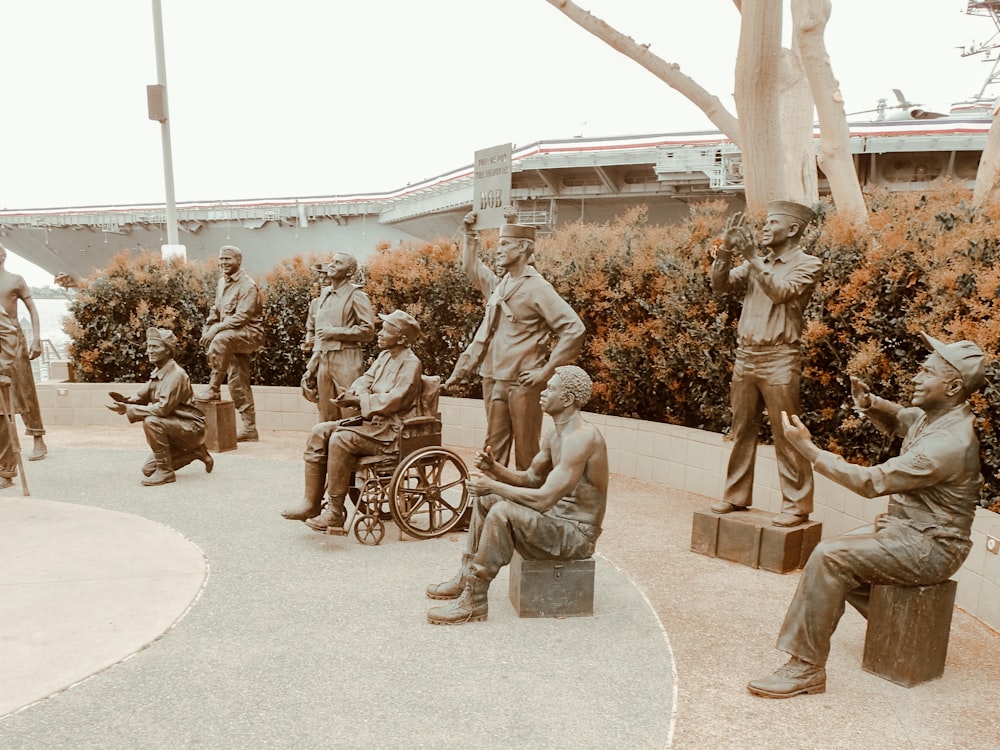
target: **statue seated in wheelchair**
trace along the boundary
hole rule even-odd
[[[405,312],[397,310],[389,315],[379,315],[383,322],[378,338],[381,353],[368,371],[337,397],[338,405],[357,407],[363,416],[317,424],[311,432],[305,451],[305,490],[304,507],[282,513],[287,519],[304,520],[311,529],[345,536],[353,528],[359,542],[377,544],[384,538],[386,517],[391,518],[402,532],[421,539],[442,535],[459,524],[468,504],[467,467],[456,453],[441,446],[441,423],[437,408],[441,378],[422,375],[421,362],[408,346],[420,335],[419,323]],[[355,510],[348,519],[345,500],[350,496]]]

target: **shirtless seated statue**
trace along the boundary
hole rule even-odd
[[[530,560],[578,560],[592,556],[605,514],[608,484],[607,446],[600,432],[581,417],[581,410],[592,394],[592,381],[585,371],[575,365],[558,366],[539,397],[542,408],[554,421],[554,429],[543,438],[540,448],[527,470],[512,470],[495,460],[489,445],[477,453],[468,488],[475,496],[475,507],[460,570],[451,581],[429,586],[426,592],[429,598],[454,601],[428,610],[427,619],[430,624],[456,624],[487,620],[489,586],[502,567],[509,564],[515,551]]]

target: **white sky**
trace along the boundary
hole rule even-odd
[[[162,0],[176,201],[315,196],[389,190],[469,164],[476,149],[582,135],[591,137],[713,129],[701,111],[652,75],[590,35],[543,0]],[[145,86],[157,82],[151,0],[8,0],[4,3],[0,66],[4,73],[0,127],[0,208],[20,209],[164,202],[160,125],[147,119]],[[939,111],[978,92],[990,69],[979,57],[961,58],[958,47],[988,40],[996,30],[989,19],[964,15],[968,0],[835,0],[825,40],[850,113],[872,108],[897,87],[913,101]],[[578,4],[675,64],[730,106],[739,16],[730,0],[579,0]],[[11,257],[7,267],[29,276]],[[32,284],[50,283],[45,272]]]

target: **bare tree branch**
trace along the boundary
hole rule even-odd
[[[866,225],[868,220],[867,209],[861,191],[850,148],[850,134],[841,92],[826,50],[823,36],[831,11],[831,0],[792,0],[791,5],[794,32],[817,111],[821,134],[819,164],[828,180],[837,210],[857,225]]]
[[[728,111],[717,97],[712,95],[688,76],[680,72],[680,66],[675,63],[668,63],[648,50],[648,46],[641,45],[569,0],[546,0],[550,4],[584,29],[624,55],[636,62],[671,87],[683,95],[702,110],[711,122],[735,144],[740,145],[741,134],[738,119]]]

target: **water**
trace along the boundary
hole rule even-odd
[[[35,305],[38,312],[42,340],[49,339],[58,352],[58,359],[65,359],[70,338],[63,330],[63,320],[68,314],[69,299],[34,299]],[[22,303],[18,305],[18,316],[30,342],[30,325],[28,315]]]

